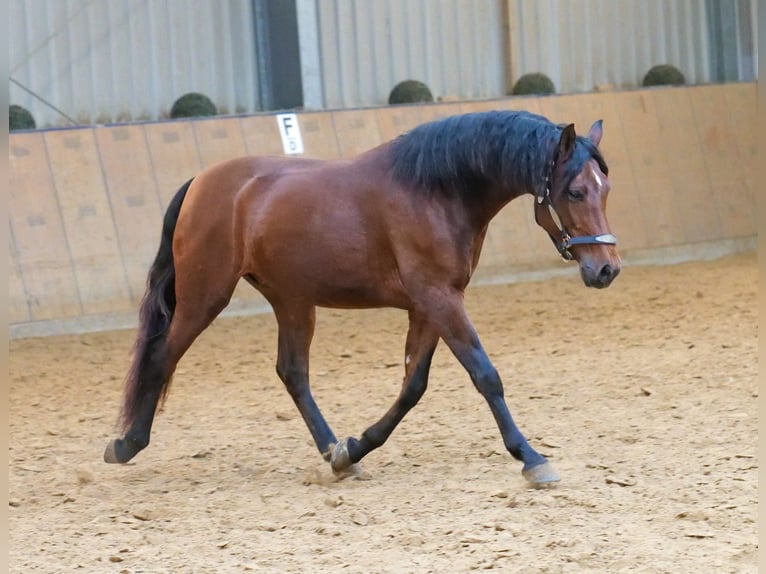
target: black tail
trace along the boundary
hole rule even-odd
[[[161,371],[154,360],[158,351],[161,351],[176,307],[174,258],[172,248],[174,233],[181,206],[192,180],[183,185],[172,199],[164,216],[161,240],[158,252],[148,274],[147,289],[140,306],[138,333],[134,350],[133,361],[126,378],[124,402],[121,419],[124,431],[136,420],[146,400],[162,399],[167,392],[170,377]]]

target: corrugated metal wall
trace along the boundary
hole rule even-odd
[[[502,25],[503,0],[318,0],[317,5],[324,106],[330,108],[364,106],[385,104],[394,85],[404,79],[416,79],[427,83],[435,97],[482,98],[503,95],[505,81]]]
[[[543,72],[551,78],[559,92],[582,92],[609,85],[619,89],[640,86],[645,73],[654,65],[669,63],[680,68],[689,83],[703,83],[725,79],[714,77],[711,61],[714,57],[710,31],[710,11],[705,0],[509,0],[510,49],[511,65],[510,84],[524,73]],[[756,34],[755,18],[756,0],[714,0],[717,4],[735,6],[737,22],[734,30],[737,46],[732,49],[741,64],[738,77],[726,79],[751,80],[755,73],[754,61],[755,45],[743,36]]]
[[[247,112],[258,109],[252,10],[249,0],[10,0],[10,103],[21,105],[32,111],[39,126],[70,124],[67,120],[24,91],[14,81],[30,89],[80,123],[108,122],[161,118],[167,114],[175,99],[190,91],[206,93],[224,113]]]
[[[304,101],[311,108],[341,108],[383,105],[397,82],[410,78],[426,81],[437,99],[475,99],[504,96],[521,73],[542,71],[552,78],[559,92],[583,92],[608,84],[618,89],[637,86],[651,65],[670,62],[682,69],[689,83],[757,78],[756,0],[295,0],[299,15]],[[10,100],[31,110],[40,127],[66,125],[68,120],[21,89],[25,86],[81,124],[164,118],[175,100],[188,91],[201,91],[213,99],[222,113],[247,113],[261,110],[259,85],[268,86],[272,79],[257,62],[253,0],[10,0]]]

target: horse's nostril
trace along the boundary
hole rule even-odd
[[[611,280],[612,276],[612,268],[609,264],[605,264],[600,270],[598,276],[599,281],[603,284],[607,283]]]

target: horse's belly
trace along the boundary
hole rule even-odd
[[[317,290],[315,297],[315,305],[322,307],[344,309],[358,309],[382,307],[391,307],[408,308],[408,299],[400,288],[393,286],[388,288],[383,284],[370,285],[346,286],[342,284],[324,286]]]

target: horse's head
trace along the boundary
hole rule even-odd
[[[563,128],[554,158],[552,169],[544,191],[538,195],[535,211],[537,221],[548,232],[557,248],[564,258],[578,261],[582,278],[587,286],[601,288],[609,286],[620,270],[621,261],[616,248],[616,238],[612,235],[605,213],[606,203],[610,185],[607,175],[608,170],[597,148],[602,137],[602,123],[599,119],[591,128],[587,138],[577,137],[572,123]],[[561,228],[554,222],[550,212],[550,206],[559,218]]]

